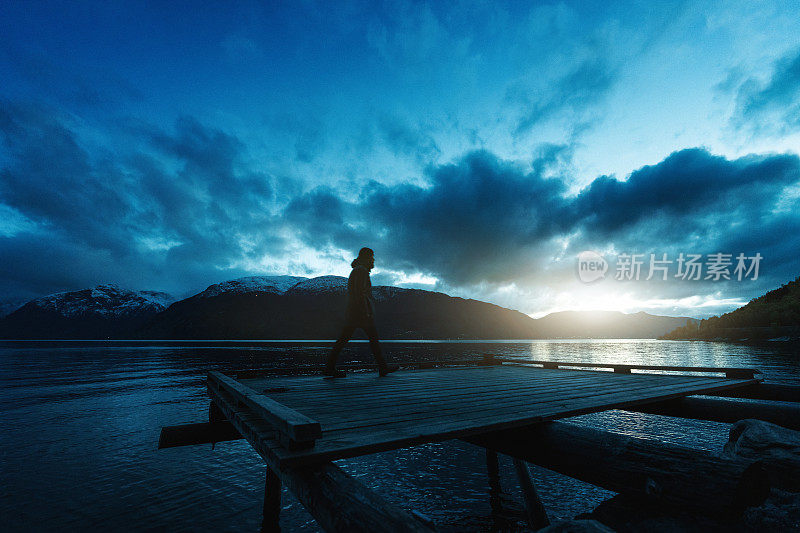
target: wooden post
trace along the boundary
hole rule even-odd
[[[265,492],[264,496],[263,513],[261,529],[261,533],[280,533],[279,519],[281,508],[281,482],[279,477],[274,473],[270,467],[266,467],[266,471]]]
[[[532,479],[529,468],[525,462],[519,459],[513,458],[514,465],[524,497],[527,522],[532,529],[537,530],[546,527],[550,524],[546,511],[539,497]]]
[[[407,512],[396,508],[331,462],[327,462],[303,467],[278,466],[272,449],[276,446],[277,433],[268,422],[256,415],[246,406],[241,406],[220,391],[209,388],[212,398],[236,430],[246,438],[280,480],[308,510],[324,531],[355,533],[431,532],[432,528]]]
[[[158,445],[159,449],[181,446],[221,442],[232,440],[243,439],[241,435],[232,425],[226,422],[215,422],[188,424],[176,426],[168,426],[162,427]]]
[[[471,443],[521,459],[616,492],[642,496],[654,501],[702,511],[705,514],[723,515],[741,511],[747,506],[761,504],[766,499],[770,487],[762,464],[751,461],[725,459],[705,451],[559,422],[548,422],[526,427],[492,432],[465,438]]]
[[[487,472],[490,492],[490,504],[493,517],[497,517],[502,513],[501,492],[502,492],[499,474],[499,462],[497,453],[487,448],[486,453]]]

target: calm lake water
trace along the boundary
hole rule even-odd
[[[206,421],[209,401],[205,393],[206,371],[322,363],[329,342],[251,343],[206,343],[4,342],[0,344],[0,408],[3,424],[0,466],[2,473],[0,509],[3,530],[82,530],[259,531],[265,468],[258,455],[243,441],[161,450],[156,450],[160,426]],[[394,360],[459,359],[490,352],[524,360],[584,361],[668,365],[752,367],[762,371],[767,381],[797,385],[800,372],[798,346],[781,343],[755,346],[700,342],[640,340],[421,343],[385,342],[386,355]],[[396,505],[428,514],[444,531],[489,530],[491,523],[484,451],[459,440],[344,460],[336,463]],[[729,425],[612,411],[573,418],[573,422],[720,452],[726,439]],[[612,493],[533,466],[535,481],[551,519],[569,518],[591,509]],[[318,531],[315,521],[291,495],[284,491],[281,525],[285,531]],[[510,459],[501,458],[502,488],[521,500]],[[367,344],[356,343],[343,352],[344,361],[371,361]]]

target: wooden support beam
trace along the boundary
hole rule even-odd
[[[219,372],[213,371],[208,374],[208,388],[218,390],[222,388],[237,401],[247,405],[254,413],[260,416],[276,429],[280,435],[287,438],[286,444],[297,444],[297,448],[303,448],[305,443],[311,443],[322,436],[320,423],[275,401],[270,398]]]
[[[513,462],[522,491],[525,502],[525,507],[527,522],[529,527],[536,530],[546,527],[550,524],[545,508],[539,497],[532,479],[529,468],[525,462],[519,459],[514,458]]]
[[[305,467],[278,466],[273,448],[280,446],[277,440],[277,433],[264,419],[257,415],[246,405],[240,405],[225,391],[220,391],[210,388],[209,392],[213,400],[235,428],[244,436],[259,455],[266,461],[268,466],[305,507],[324,530],[332,532],[375,533],[387,533],[399,531],[418,532],[432,532],[431,527],[416,518],[410,513],[396,508],[331,462]]]
[[[487,474],[489,486],[490,504],[493,516],[498,517],[502,512],[502,503],[501,496],[502,490],[500,482],[499,469],[499,463],[498,454],[494,451],[487,448],[486,453]]]
[[[526,360],[503,358],[499,358],[500,361],[514,364],[539,365],[546,369],[571,368],[606,368],[618,373],[629,373],[633,370],[676,372],[719,373],[725,374],[727,378],[740,379],[754,379],[756,374],[761,374],[757,369],[721,367],[695,367],[664,365],[650,365],[580,362],[558,361]]]
[[[282,485],[279,476],[274,473],[271,468],[267,467],[266,474],[264,500],[261,530],[261,533],[280,533],[279,521],[281,508],[281,489]]]
[[[676,399],[627,407],[623,410],[692,419],[707,420],[730,423],[746,419],[755,419],[773,423],[791,429],[800,430],[800,404],[766,402],[758,402],[744,399],[740,400],[734,400],[719,398],[690,396]]]
[[[616,492],[643,496],[658,502],[701,511],[708,514],[723,514],[742,511],[745,507],[762,503],[768,495],[769,487],[766,474],[760,464],[749,461],[723,459],[708,452],[645,439],[636,438],[562,422],[549,422],[522,428],[498,431],[465,438],[468,442],[521,459]]]
[[[477,366],[488,366],[501,365],[502,361],[496,358],[495,354],[484,354],[481,360],[477,361]]]
[[[232,425],[227,422],[209,422],[162,427],[158,445],[158,449],[190,445],[205,444],[234,440],[243,438],[237,430]]]
[[[716,392],[715,391],[714,396],[732,397],[773,401],[796,402],[800,402],[800,386],[766,383],[761,383],[743,387]]]

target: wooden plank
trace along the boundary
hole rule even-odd
[[[545,392],[566,389],[607,389],[613,387],[636,387],[646,385],[657,385],[657,382],[639,381],[610,383],[606,384],[574,383],[564,380],[545,385],[539,384],[531,384],[523,386],[501,385],[489,388],[478,387],[464,390],[442,392],[426,388],[406,390],[402,393],[389,394],[383,391],[376,391],[372,394],[362,397],[339,396],[319,397],[313,395],[300,397],[283,395],[276,395],[276,400],[311,417],[315,417],[317,412],[330,412],[332,406],[348,406],[348,410],[376,409],[405,407],[414,408],[420,405],[450,401],[470,401],[476,397],[487,398],[525,394],[529,392]]]
[[[241,435],[226,421],[221,422],[192,424],[164,427],[159,442],[159,448],[211,443],[231,440],[242,439]],[[407,414],[432,412],[441,413],[449,404],[436,403],[431,405],[426,403],[424,409],[415,411],[411,410],[415,406],[401,407],[379,413],[381,418],[387,418],[399,413]],[[565,384],[561,389],[547,388],[543,390],[535,389],[538,394],[534,396],[524,396],[521,392],[513,399],[518,400],[515,404],[533,402],[536,398],[551,394],[560,390],[567,389],[571,392],[575,392],[576,388]],[[497,396],[481,394],[477,403],[470,406],[474,411],[476,406],[490,404],[494,407],[502,406],[502,402],[498,404],[497,399],[507,398],[504,392],[504,396]],[[368,420],[370,416],[365,416],[363,410],[353,411],[357,416],[347,417],[346,420],[354,422]],[[661,403],[656,403],[651,410],[649,405],[634,410],[653,412],[660,409]],[[747,418],[759,418],[752,413]],[[739,405],[742,402],[730,402]],[[603,392],[612,392],[607,389]],[[571,395],[561,399],[575,396]],[[769,421],[779,422],[771,419]],[[781,419],[786,420],[787,416]]]
[[[761,504],[770,492],[765,472],[751,461],[724,459],[706,451],[559,422],[551,422],[534,426],[483,434],[467,438],[468,442],[521,459],[616,492],[635,495],[683,509],[695,509],[707,514],[722,515],[741,512],[748,506]]]
[[[312,442],[322,436],[320,423],[275,401],[216,371],[208,373],[208,386],[216,389],[223,388],[237,400],[246,404],[257,414],[262,417],[280,432],[292,440],[298,442]]]
[[[339,380],[323,380],[327,383],[326,387],[315,385],[312,377],[307,377],[287,383],[279,379],[247,384],[255,389],[270,387],[286,387],[290,389],[280,395],[313,394],[318,398],[324,398],[328,395],[342,395],[344,390],[366,398],[380,387],[382,393],[397,389],[404,390],[414,383],[421,383],[428,379],[436,379],[438,390],[462,387],[465,379],[477,376],[478,383],[485,383],[493,378],[502,379],[506,381],[531,378],[548,379],[548,373],[553,376],[554,372],[524,365],[504,365],[503,367],[450,369],[443,370],[402,372],[380,380],[376,378],[369,380],[364,375],[354,376]],[[563,370],[558,372],[557,379],[567,374],[595,379],[613,379],[614,373],[588,370]],[[704,370],[704,367],[656,367],[660,368],[678,368],[690,370]],[[634,376],[654,376],[659,377],[665,375],[638,373]],[[529,375],[519,371],[523,369],[529,370]],[[483,374],[479,372],[488,370],[493,371]],[[426,376],[426,372],[436,372]]]
[[[532,411],[523,416],[518,413],[509,414],[493,413],[479,419],[470,420],[466,427],[463,422],[455,421],[438,422],[434,419],[426,424],[413,424],[402,428],[388,427],[379,431],[326,431],[324,436],[312,450],[293,452],[277,449],[278,461],[287,465],[312,464],[319,461],[350,457],[408,446],[460,437],[494,430],[524,426],[547,420],[556,419],[646,402],[691,394],[692,392],[679,389],[670,393],[663,391],[664,395],[658,398],[653,398],[649,396],[633,397],[624,393],[617,393],[614,397],[604,398],[601,403],[595,398],[583,399],[572,404],[569,409],[555,409],[550,405],[537,411]],[[729,382],[710,390],[733,386]]]
[[[319,380],[323,377],[321,372],[309,375],[294,376],[272,375],[253,376],[245,374],[239,381],[250,384],[255,383],[252,388],[258,388],[258,384],[264,384],[265,388],[271,382],[288,383],[290,387],[295,383],[301,383],[310,380]],[[392,374],[392,378],[397,376],[408,377],[419,375],[428,375],[432,373],[440,373],[444,377],[455,377],[455,373],[479,370],[493,367],[463,366],[465,367],[456,367],[425,369],[404,369]],[[350,383],[349,377],[354,376],[364,377],[368,376],[377,378],[374,372],[350,372],[347,379],[333,380],[333,382],[343,385]],[[331,380],[324,380],[325,383],[331,383]],[[502,365],[497,368],[502,368],[507,365]],[[534,367],[527,367],[534,369]]]
[[[278,465],[306,464],[460,436],[488,430],[519,426],[543,420],[699,393],[707,393],[737,386],[749,385],[758,381],[686,376],[662,376],[647,374],[616,374],[593,371],[548,371],[530,368],[520,373],[520,367],[485,367],[451,371],[419,370],[412,383],[365,376],[345,387],[349,399],[368,399],[373,394],[378,403],[363,401],[354,404],[342,403],[343,398],[337,396],[339,386],[327,387],[319,377],[304,377],[298,383],[310,379],[314,389],[303,396],[303,402],[290,403],[285,393],[275,394],[292,409],[316,418],[325,424],[325,433],[312,450],[286,450],[276,446],[273,452]],[[423,399],[424,393],[437,377],[458,375],[447,392],[437,398]],[[370,380],[378,385],[368,392],[359,392],[362,382]],[[557,379],[545,379],[538,383],[535,376],[548,373],[558,375]],[[493,387],[494,392],[481,395],[481,384]],[[327,391],[331,397],[319,398],[313,393],[320,390]],[[510,377],[521,385],[506,385],[501,381]],[[387,408],[384,402],[397,402],[393,408]],[[474,400],[471,405],[463,401],[471,396]],[[493,379],[480,379],[489,375]]]
[[[557,406],[564,411],[570,411],[573,403],[587,399],[602,406],[610,399],[622,398],[645,398],[651,401],[668,396],[672,397],[676,393],[683,395],[693,394],[697,387],[689,387],[684,384],[675,384],[656,387],[622,388],[600,392],[596,391],[578,391],[568,396],[552,398],[545,402],[531,402],[526,399],[511,399],[508,403],[496,404],[492,402],[454,407],[441,407],[422,414],[407,416],[396,414],[362,421],[342,418],[337,422],[325,422],[326,433],[344,430],[382,426],[391,426],[395,427],[405,424],[416,425],[447,416],[453,419],[454,423],[463,425],[472,420],[480,420],[490,416],[515,415],[522,416],[529,412],[549,406]]]
[[[690,385],[706,387],[717,383],[698,383],[690,382],[674,382],[670,384],[620,384],[602,389],[573,387],[567,384],[555,389],[542,390],[534,388],[523,391],[504,392],[499,395],[490,395],[474,394],[466,398],[459,397],[442,402],[435,400],[430,402],[413,404],[398,403],[390,407],[367,405],[362,406],[342,404],[333,412],[329,406],[311,405],[293,405],[320,420],[326,432],[334,431],[343,427],[357,427],[371,420],[376,420],[381,424],[389,423],[394,424],[407,420],[418,420],[448,416],[457,416],[461,413],[475,414],[487,407],[493,410],[504,410],[533,405],[543,399],[553,402],[565,403],[575,398],[592,397],[616,392],[633,393],[643,390],[654,391],[654,396],[662,388],[668,386],[679,386],[683,391]]]
[[[252,412],[248,406],[238,406],[236,400],[223,389],[211,389],[212,398],[233,425],[262,457],[284,485],[288,487],[324,530],[334,532],[394,533],[398,531],[429,532],[433,529],[409,513],[396,508],[330,462],[324,462],[311,468],[306,467],[279,466],[275,450],[282,450],[275,437],[276,431],[262,418]]]
[[[669,379],[684,379],[688,376],[677,375],[665,376],[646,374],[638,374],[622,376],[611,373],[586,372],[593,375],[582,374],[576,371],[563,371],[563,374],[542,377],[538,375],[531,377],[507,376],[479,375],[471,376],[469,380],[462,380],[452,383],[442,382],[436,375],[423,381],[398,381],[388,383],[380,378],[371,379],[353,379],[348,386],[329,385],[321,386],[312,381],[293,387],[273,387],[271,396],[278,401],[289,402],[296,400],[311,399],[315,402],[331,399],[355,400],[381,398],[396,394],[398,398],[404,395],[418,394],[417,390],[422,388],[427,396],[446,395],[477,390],[485,391],[492,390],[508,390],[518,386],[538,386],[542,384],[567,382],[576,384],[585,383],[601,386],[605,383],[619,383],[621,378],[629,382],[640,381],[654,381]],[[699,376],[690,376],[690,378],[701,380],[710,378]],[[340,381],[350,380],[352,378],[344,378]],[[323,380],[329,382],[338,380]]]
[[[534,385],[523,388],[513,388],[502,390],[493,390],[484,392],[478,388],[468,394],[457,394],[453,396],[426,396],[425,391],[411,391],[411,396],[404,399],[391,397],[353,403],[342,401],[319,402],[314,399],[292,402],[288,399],[284,400],[295,409],[307,411],[327,423],[336,418],[348,419],[367,411],[375,411],[381,414],[402,412],[406,409],[430,408],[432,406],[455,404],[467,407],[473,403],[490,400],[498,402],[534,399],[538,396],[544,396],[548,398],[568,398],[574,395],[601,394],[617,390],[633,390],[650,387],[654,388],[671,385],[678,385],[703,389],[709,387],[729,383],[719,378],[705,378],[677,377],[677,379],[640,381],[636,380],[620,380],[598,387],[590,384],[576,385],[569,382],[562,382],[540,387]]]
[[[625,372],[633,370],[711,373],[722,373],[727,375],[733,379],[753,379],[755,374],[761,373],[756,369],[729,367],[695,367],[664,365],[648,365],[613,363],[572,362],[566,361],[553,361],[512,359],[505,357],[498,357],[498,360],[506,363],[529,364],[542,365],[543,368],[552,369],[567,367],[596,368],[609,368],[621,372]]]
[[[672,382],[686,382],[686,378],[677,377],[673,380],[643,379],[618,380],[605,382],[586,381],[563,379],[545,382],[516,384],[490,383],[484,386],[477,383],[468,387],[439,391],[433,382],[428,388],[423,386],[391,391],[375,390],[368,394],[355,396],[347,395],[340,396],[335,394],[324,396],[313,394],[296,395],[290,394],[275,394],[275,400],[301,411],[307,407],[325,409],[328,404],[360,406],[367,405],[375,407],[397,405],[412,405],[424,402],[444,401],[450,399],[469,399],[478,396],[485,397],[523,393],[527,391],[540,391],[557,390],[563,388],[588,388],[601,389],[613,386],[638,386],[642,384],[662,384]],[[693,378],[699,383],[708,378]]]
[[[239,369],[230,373],[238,380],[267,378],[278,376],[284,376],[288,377],[310,375],[320,375],[325,369],[324,364],[308,364],[289,368],[281,367],[253,369]],[[476,366],[499,365],[504,364],[492,356],[489,362],[485,360],[486,355],[480,358],[445,360],[419,361],[395,361],[402,369],[439,368],[452,368]],[[377,363],[343,363],[337,364],[337,369],[348,370],[358,370],[369,371],[378,369]]]
[[[424,374],[431,371],[417,371],[405,374],[401,372],[382,378],[372,374],[358,374],[335,380],[322,380],[317,377],[307,377],[289,382],[281,379],[265,380],[247,380],[243,382],[256,390],[275,387],[286,388],[288,392],[312,388],[318,391],[359,391],[365,386],[384,388],[388,390],[395,388],[423,383],[435,383],[441,388],[457,387],[463,384],[474,382],[511,380],[519,382],[573,378],[598,379],[611,379],[615,376],[611,372],[579,370],[566,370],[557,372],[547,371],[533,367],[489,367],[470,369],[470,371],[452,372],[450,376],[446,371]],[[663,375],[649,374],[636,374],[637,377],[663,377]]]

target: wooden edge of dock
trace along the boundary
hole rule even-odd
[[[448,360],[422,360],[398,363],[401,368],[424,369],[440,367],[486,366],[503,365],[526,366],[548,369],[607,369],[616,373],[629,374],[633,371],[656,372],[685,372],[722,374],[729,379],[760,379],[761,373],[758,369],[734,367],[720,367],[629,364],[517,359],[495,354],[484,354],[480,358]],[[310,365],[296,369],[274,368],[250,369],[241,369],[230,372],[237,379],[248,379],[276,375],[301,373],[306,374],[314,374],[323,371],[323,366]],[[377,364],[365,363],[338,364],[338,369],[349,370],[374,370],[378,368]]]
[[[525,483],[523,460],[614,491],[643,495],[667,503],[724,513],[741,511],[746,506],[762,503],[770,487],[758,463],[718,458],[708,452],[552,421],[504,429],[497,428],[459,437],[463,440],[513,457],[529,506],[535,505],[536,497],[532,482]],[[281,450],[308,447],[323,435],[320,423],[219,372],[208,373],[208,390],[213,407],[209,422],[163,427],[158,448],[246,439],[267,464],[266,490],[264,507],[265,529],[277,529],[281,485],[287,486],[326,531],[432,531],[432,525],[424,516],[395,508],[328,460],[305,465],[285,461]],[[800,387],[763,383],[759,371],[751,369],[633,365],[507,360],[490,355],[470,363],[484,366],[506,364],[527,366],[538,364],[545,368],[610,368],[617,373],[629,373],[633,370],[724,373],[726,378],[752,381],[744,386],[722,385],[701,394],[736,397],[740,400],[690,396],[620,405],[618,409],[677,417],[734,422],[743,418],[756,418],[786,426],[787,421],[800,421]],[[546,519],[546,513],[529,514],[528,521]],[[751,399],[791,402],[786,404],[756,402]]]
[[[609,369],[616,373],[629,374],[634,370],[653,372],[671,372],[720,373],[729,379],[761,379],[755,377],[762,374],[758,369],[731,367],[701,367],[666,365],[652,365],[580,362],[514,359],[506,357],[494,356],[495,360],[505,364],[515,364],[529,366],[535,366],[546,369],[567,369],[586,368]]]
[[[223,389],[238,402],[242,402],[272,425],[289,446],[300,448],[309,445],[313,446],[313,442],[322,436],[320,423],[250,388],[236,380],[216,371],[208,372],[208,389],[219,391]]]
[[[212,399],[234,428],[244,437],[267,464],[267,487],[272,487],[273,493],[280,484],[285,484],[326,531],[387,533],[399,531],[418,532],[434,531],[427,523],[413,514],[395,507],[331,462],[302,467],[281,466],[273,449],[279,445],[275,429],[268,422],[252,411],[249,404],[238,405],[227,390],[209,388]],[[265,508],[280,510],[280,505],[268,504],[265,498]],[[278,516],[265,517],[265,521],[277,524]]]

